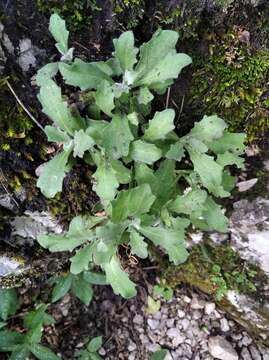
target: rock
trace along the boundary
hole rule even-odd
[[[238,188],[239,192],[244,192],[249,190],[250,189],[256,184],[258,180],[257,178],[254,178],[249,180],[243,181],[242,181],[236,184],[236,185]]]
[[[252,360],[252,358],[247,348],[245,347],[243,347],[240,355],[242,360]]]
[[[193,296],[192,301],[191,299],[191,303],[190,305],[192,309],[199,310],[204,308],[205,304],[205,302],[204,301],[200,299],[198,300],[197,296]]]
[[[180,336],[180,333],[178,329],[176,328],[171,328],[167,331],[166,335],[171,338],[177,338],[175,337]]]
[[[222,360],[238,360],[238,356],[235,350],[229,342],[223,337],[219,336],[214,336],[216,337],[210,337],[208,342],[208,346],[210,354],[215,358]]]
[[[247,346],[251,344],[252,343],[252,339],[248,336],[245,335],[245,337],[244,335],[241,341],[242,345]]]
[[[148,319],[147,322],[149,326],[152,330],[156,330],[159,326],[160,323],[159,320],[152,319]]]
[[[220,321],[220,327],[222,332],[228,332],[230,329],[229,324],[226,318],[222,318]]]
[[[181,344],[184,343],[185,339],[185,337],[180,335],[176,336],[172,341],[172,343],[173,347],[177,347]]]
[[[215,309],[216,306],[215,303],[206,303],[205,306],[204,310],[205,314],[209,315],[212,314]]]
[[[132,351],[136,350],[137,346],[134,342],[130,342],[128,346],[128,351],[132,352]]]
[[[178,311],[177,309],[177,316],[180,318],[184,318],[186,314],[185,313],[183,310],[179,309]]]
[[[144,321],[143,317],[139,314],[138,314],[134,316],[133,321],[134,324],[141,325],[145,322]]]
[[[173,319],[169,319],[166,321],[166,325],[168,328],[172,328],[174,325],[175,319],[171,318]]]
[[[257,346],[251,345],[250,344],[249,349],[253,360],[262,360],[261,354],[260,353],[256,347]]]
[[[184,296],[183,299],[184,302],[187,303],[191,303],[191,299],[187,296]]]
[[[185,320],[184,318],[181,322],[181,325],[184,331],[186,331],[190,325],[190,321],[189,320],[185,318]]]

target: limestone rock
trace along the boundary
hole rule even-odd
[[[238,356],[235,350],[229,342],[223,337],[219,336],[217,336],[209,338],[208,345],[210,354],[216,359],[225,360],[229,359],[230,360],[238,360]]]

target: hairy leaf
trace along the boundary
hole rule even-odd
[[[215,162],[214,158],[208,155],[200,153],[196,151],[189,151],[191,159],[193,163],[194,167],[194,171],[198,173],[202,182],[203,186],[207,188],[209,192],[213,194],[218,197],[226,197],[230,195],[227,191],[225,191],[222,185],[222,181],[223,167],[216,162]]]
[[[136,57],[138,50],[134,45],[134,36],[132,31],[128,31],[121,34],[121,35],[118,39],[114,39],[113,41],[115,49],[115,50],[114,54],[119,61],[122,70],[124,71],[128,70],[132,70],[135,63],[137,62]]]
[[[131,180],[131,171],[123,165],[121,161],[119,160],[112,160],[111,163],[111,165],[115,173],[117,179],[120,184],[128,184]]]
[[[54,81],[50,79],[46,79],[42,82],[38,96],[38,98],[42,106],[42,110],[48,117],[52,119],[57,126],[68,134],[73,135],[74,131],[84,127],[84,123],[74,118],[73,117],[69,108],[66,101],[63,101],[60,87],[58,87]]]
[[[94,338],[90,340],[87,346],[87,350],[92,353],[96,352],[101,348],[102,344],[103,341],[102,336],[97,336],[99,337],[94,337]]]
[[[145,236],[149,239],[157,246],[159,246],[166,251],[169,257],[170,261],[174,262],[175,265],[182,263],[187,259],[188,255],[184,242],[184,227],[180,230],[176,230],[160,227],[161,226],[155,227],[145,227],[141,226],[138,230]]]
[[[130,232],[130,241],[129,243],[131,247],[131,253],[143,259],[147,258],[148,257],[148,253],[147,249],[148,245],[144,240],[144,239],[139,233],[134,230]]]
[[[226,151],[230,151],[238,155],[243,154],[245,148],[244,143],[246,136],[244,133],[233,133],[225,132],[223,136],[221,138],[214,142],[210,144],[210,149],[216,153],[217,154],[222,154],[226,152]]]
[[[177,142],[174,144],[170,145],[170,147],[165,156],[166,158],[175,160],[179,162],[184,156],[185,151],[184,150],[183,145],[181,142]]]
[[[133,160],[143,162],[147,164],[152,164],[158,160],[162,157],[162,151],[158,147],[153,144],[146,143],[146,142],[141,140],[137,140],[132,143],[130,147],[130,155]]]
[[[178,77],[179,73],[183,68],[191,63],[191,58],[185,54],[176,54],[175,48],[178,38],[177,32],[169,30],[161,30],[154,34],[151,40],[140,47],[140,59],[135,69],[134,76],[135,80],[133,85],[138,86],[145,85],[154,88],[154,84],[158,84]]]
[[[179,196],[170,204],[169,205],[169,210],[170,210],[179,214],[185,214],[189,215],[193,213],[194,212],[201,212],[204,208],[204,204],[207,198],[207,194],[206,191],[197,189],[196,190],[192,190],[186,194]]]
[[[71,287],[72,291],[75,295],[77,297],[86,305],[89,305],[92,299],[93,295],[93,290],[90,284],[83,278],[82,274],[81,274],[78,276],[73,277],[72,285]]]
[[[109,282],[112,287],[115,294],[119,294],[125,298],[130,298],[136,295],[136,292],[135,285],[129,278],[127,273],[122,270],[120,263],[117,257],[115,255],[111,258],[110,262],[103,264],[103,268],[106,274],[107,281]]]
[[[121,157],[127,156],[129,152],[129,147],[131,142],[134,138],[132,134],[129,126],[129,122],[126,116],[114,115],[109,125],[105,129],[103,133],[103,137],[102,144],[106,151],[107,155],[114,159],[118,159]]]
[[[70,258],[71,264],[71,265],[70,269],[71,273],[76,275],[84,271],[84,270],[88,270],[89,262],[92,260],[93,248],[91,243],[83,248],[78,250],[76,253],[76,255]]]
[[[204,116],[202,120],[198,122],[196,122],[193,128],[190,133],[190,135],[206,143],[212,142],[214,140],[218,139],[222,137],[224,131],[227,127],[226,123],[220,118],[216,115],[211,115],[213,116]]]
[[[150,360],[165,360],[165,358],[167,354],[167,350],[163,349],[156,351],[155,353],[151,355]]]
[[[244,159],[235,154],[232,153],[227,151],[228,152],[226,152],[222,154],[218,154],[216,162],[222,166],[223,167],[228,166],[226,165],[231,165],[235,164],[238,168],[243,168],[244,166]]]
[[[71,146],[69,149],[58,154],[51,160],[44,164],[41,174],[38,179],[37,183],[37,187],[39,187],[42,193],[48,198],[53,198],[58,192],[62,190],[63,180],[66,174],[67,164],[70,153],[72,149]]]
[[[59,69],[66,83],[73,86],[78,86],[82,90],[92,89],[96,89],[102,80],[106,80],[110,83],[114,82],[113,81],[108,74],[111,70],[107,64],[103,63],[98,63],[94,62],[90,63],[87,63],[79,59],[75,59],[74,63],[70,65],[64,63],[60,63]]]
[[[45,129],[44,129],[48,139],[48,141],[60,143],[65,143],[70,142],[71,138],[65,132],[58,128],[51,126],[46,126]]]
[[[112,115],[111,111],[115,108],[114,101],[114,93],[113,88],[110,83],[106,80],[102,80],[98,86],[95,94],[95,98],[97,106],[106,114],[109,116],[113,116]]]
[[[116,199],[112,201],[112,221],[115,223],[120,223],[129,217],[136,217],[149,211],[151,206],[156,198],[152,193],[149,184],[145,184],[135,188],[124,191],[124,190],[120,191]]]
[[[65,22],[58,14],[54,13],[55,14],[51,15],[50,20],[49,30],[57,42],[56,47],[61,54],[63,55],[67,53],[68,49],[68,42],[69,32],[66,28]]]
[[[77,157],[83,158],[83,156],[85,152],[93,147],[95,143],[93,139],[83,130],[82,129],[80,130],[75,132],[74,139],[74,152],[73,150],[74,157],[79,156]]]
[[[203,212],[203,216],[206,221],[208,224],[211,230],[215,230],[221,232],[227,232],[228,223],[228,219],[226,217],[223,213],[220,205],[219,205],[210,197],[208,197],[205,203],[205,211]]]
[[[175,128],[174,123],[175,112],[171,109],[167,109],[160,112],[156,112],[152,120],[149,121],[149,125],[145,132],[144,137],[145,140],[154,142],[155,141],[160,139],[164,139],[168,133],[172,131]]]
[[[47,79],[51,79],[52,78],[57,74],[59,66],[59,63],[57,62],[53,63],[49,63],[44,66],[40,69],[38,71],[36,77],[36,83],[39,87],[42,86]]]
[[[97,169],[93,176],[96,180],[97,184],[93,186],[94,191],[96,191],[97,195],[103,200],[113,200],[116,194],[117,189],[119,185],[119,183],[117,179],[115,170],[112,168],[111,164],[107,162],[103,159],[99,164]]]

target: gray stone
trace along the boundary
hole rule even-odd
[[[251,344],[252,343],[252,339],[248,336],[246,335],[245,334],[241,340],[242,345],[247,346]]]
[[[178,311],[177,309],[177,316],[180,318],[184,318],[186,314],[183,310],[179,309]]]
[[[134,316],[133,321],[134,324],[141,325],[145,322],[144,321],[143,317],[139,314],[138,314]]]
[[[236,185],[238,188],[239,192],[244,192],[249,190],[250,189],[256,184],[258,180],[257,178],[254,178],[249,180],[243,181],[242,181],[236,184]]]
[[[219,336],[214,336],[216,337],[210,337],[208,342],[208,346],[210,354],[217,359],[224,360],[238,360],[238,356],[235,350],[229,342],[223,337]]]
[[[226,318],[222,318],[220,321],[220,327],[222,332],[228,332],[230,329],[228,321]]]
[[[260,353],[255,345],[250,345],[249,348],[250,354],[251,352],[252,358],[254,360],[261,360],[262,358]]]
[[[206,303],[205,306],[204,310],[205,314],[209,315],[212,314],[215,309],[216,306],[215,303]]]
[[[252,360],[252,358],[247,348],[245,347],[243,347],[240,355],[242,360]]]
[[[134,342],[130,342],[128,346],[128,351],[132,352],[132,351],[136,350],[137,346]]]
[[[182,320],[181,323],[183,329],[185,332],[190,325],[190,321],[189,320],[185,318],[185,319]]]
[[[152,330],[156,330],[159,326],[160,324],[159,320],[152,319],[148,319],[147,322],[149,326]]]
[[[180,336],[180,333],[178,329],[176,328],[171,328],[166,332],[168,333],[166,333],[168,337],[173,338],[177,338],[175,337]]]

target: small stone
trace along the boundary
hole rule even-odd
[[[191,303],[191,299],[187,296],[184,296],[183,299],[184,302],[187,303]]]
[[[261,354],[260,353],[256,347],[257,346],[251,345],[250,344],[249,349],[253,360],[259,360],[263,359],[261,358]]]
[[[205,304],[206,303],[202,300],[198,299],[198,297],[197,296],[193,296],[192,300],[191,301],[191,305],[190,305],[192,309],[199,310],[204,308]]]
[[[242,345],[247,346],[249,346],[252,342],[252,340],[249,336],[245,335],[246,336],[243,336],[242,340],[241,338]]]
[[[173,360],[173,358],[170,353],[171,352],[167,352],[166,356],[165,356],[164,360]]]
[[[156,330],[159,326],[160,323],[159,320],[152,319],[148,319],[147,322],[149,326],[152,330]]]
[[[155,313],[154,312],[153,317],[154,319],[159,320],[162,318],[162,313],[159,311]]]
[[[223,337],[219,336],[214,336],[216,337],[210,337],[208,343],[208,345],[209,353],[214,357],[221,360],[238,360],[238,356],[235,350],[229,342]]]
[[[132,353],[128,355],[128,360],[135,360],[137,356],[137,354],[133,353]]]
[[[128,346],[128,351],[132,352],[132,351],[136,350],[137,347],[135,343],[134,342],[130,342],[130,344]]]
[[[171,328],[166,332],[168,333],[166,333],[168,337],[173,338],[177,338],[175,337],[180,336],[180,333],[178,329],[176,328]]]
[[[215,303],[206,303],[204,310],[205,314],[210,315],[214,311],[216,306]]]
[[[244,192],[249,190],[250,189],[256,184],[258,180],[257,178],[254,178],[249,180],[243,181],[242,181],[236,184],[237,188],[238,186],[238,191],[240,192]]]
[[[222,318],[220,321],[220,327],[222,332],[228,332],[230,329],[230,327],[227,319],[226,318]]]
[[[172,328],[174,325],[175,319],[168,319],[166,323],[166,325],[168,328]]]
[[[201,318],[202,317],[202,313],[200,311],[196,310],[195,310],[192,315],[192,318],[195,320],[197,320]]]
[[[187,330],[188,326],[189,328],[190,322],[188,319],[183,319],[181,323],[182,327],[184,331]]]
[[[179,309],[178,311],[177,309],[177,316],[180,318],[184,318],[185,316],[185,312]]]
[[[138,314],[133,318],[133,323],[138,325],[142,325],[144,322],[144,320],[142,316]]]
[[[247,348],[245,347],[243,347],[241,352],[241,356],[242,360],[252,360],[252,358]]]
[[[106,352],[104,348],[102,346],[98,352],[101,356],[105,356],[106,354]]]
[[[153,353],[159,350],[160,350],[160,345],[155,343],[150,343],[146,345],[146,347],[149,352],[153,352]]]

